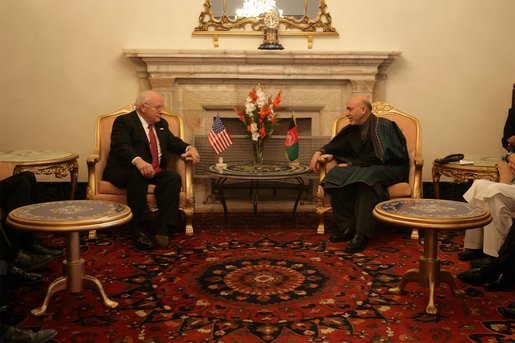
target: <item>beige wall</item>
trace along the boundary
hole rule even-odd
[[[135,68],[122,54],[122,49],[135,48],[198,49],[214,49],[211,38],[190,35],[197,23],[203,0],[0,0],[0,105],[0,151],[35,148],[72,151],[80,154],[80,181],[85,181],[87,176],[85,159],[92,149],[94,120],[100,114],[112,111],[132,102],[139,89]],[[501,155],[500,139],[507,111],[511,104],[511,91],[515,78],[515,43],[513,45],[515,0],[433,0],[429,1],[397,0],[326,0],[339,38],[315,38],[313,50],[370,51],[402,51],[402,56],[387,69],[385,100],[403,111],[417,115],[423,126],[424,179],[429,182],[431,162],[434,158],[456,152],[479,155]],[[262,42],[260,37],[221,37],[220,49],[254,50]],[[305,38],[283,37],[281,41],[287,50],[307,50]]]

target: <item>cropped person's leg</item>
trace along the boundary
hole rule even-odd
[[[376,225],[376,221],[372,214],[373,209],[379,201],[381,197],[376,190],[364,183],[359,183],[357,188],[355,204],[356,230],[354,236],[345,249],[346,252],[353,253],[359,252],[365,249],[368,243],[368,239],[372,237],[374,233]]]
[[[127,193],[127,201],[128,205],[131,209],[133,216],[132,222],[133,224],[133,229],[138,230],[142,228],[144,222],[148,220],[149,214],[149,210],[147,200],[147,193],[149,182],[146,178],[141,175],[137,169],[134,169],[130,174],[126,189]]]
[[[158,224],[156,230],[156,241],[159,246],[163,248],[169,245],[169,231],[170,227],[177,227],[177,219],[180,197],[180,192],[182,184],[180,175],[171,171],[164,171],[155,177],[156,187],[154,193],[156,198],[158,209]]]
[[[156,183],[155,194],[159,211],[158,212],[158,222],[160,226],[165,226],[177,225],[177,216],[179,207],[180,193],[182,183],[180,175],[171,171],[164,171],[156,176]]]
[[[326,188],[325,190],[331,197],[331,204],[334,218],[337,229],[337,233],[331,237],[331,242],[341,242],[350,240],[354,235],[356,223],[355,221],[354,204],[356,189],[357,189],[355,184],[339,188]]]
[[[492,215],[492,222],[485,226],[483,232],[484,235],[483,250],[488,256],[499,257],[499,250],[503,244],[513,223],[512,217],[512,213],[515,208],[515,199],[510,198],[500,194],[484,200],[485,208],[489,210]]]
[[[149,182],[149,180],[142,176],[137,169],[133,169],[130,173],[127,185],[127,202],[132,211],[133,217],[131,224],[132,226],[133,244],[140,249],[146,250],[154,248],[154,245],[144,232],[143,227],[149,216],[149,210],[147,200],[147,193]]]

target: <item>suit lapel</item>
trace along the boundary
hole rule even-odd
[[[166,130],[163,125],[162,121],[164,120],[162,118],[161,121],[155,124],[155,128],[156,134],[158,138],[160,147],[161,148],[161,152],[162,156],[165,152],[166,150]]]
[[[146,132],[147,128],[148,127],[143,127],[143,126],[136,111],[130,113],[130,116],[132,120],[134,128],[135,128],[135,136],[134,138],[143,142],[145,142],[146,152],[151,159],[151,157],[150,143]]]

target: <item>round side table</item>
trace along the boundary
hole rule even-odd
[[[88,200],[70,200],[66,201],[56,201],[29,205],[18,208],[10,212],[6,222],[19,229],[34,231],[64,233],[66,242],[65,257],[63,264],[63,276],[53,281],[49,286],[43,304],[30,312],[37,316],[44,314],[51,298],[57,291],[66,290],[73,293],[81,292],[84,288],[96,290],[100,295],[105,305],[114,309],[118,304],[107,297],[99,280],[95,277],[84,274],[84,260],[80,255],[80,232],[84,231],[104,229],[123,224],[131,220],[132,216],[130,208],[123,204],[108,201]]]
[[[0,161],[14,164],[14,169],[13,173],[16,174],[25,171],[29,171],[33,172],[37,175],[53,175],[58,178],[62,178],[69,174],[71,179],[71,192],[70,199],[74,199],[77,187],[78,173],[79,169],[78,162],[79,155],[75,153],[58,151],[44,150],[14,150],[16,151],[0,152]]]
[[[417,282],[423,287],[429,287],[429,298],[426,313],[437,314],[437,309],[434,302],[434,289],[439,286],[440,281],[447,283],[451,288],[454,295],[463,295],[462,291],[457,289],[452,275],[447,271],[440,271],[440,261],[437,257],[437,231],[454,230],[465,230],[484,226],[492,220],[488,211],[482,208],[472,206],[464,202],[434,199],[423,199],[403,198],[382,202],[376,205],[373,211],[374,217],[381,221],[395,225],[412,228],[424,229],[424,250],[423,255],[419,260],[419,269],[412,269],[405,272],[398,287],[390,289],[391,293],[400,294],[408,282]]]

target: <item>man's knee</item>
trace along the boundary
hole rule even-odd
[[[164,171],[160,177],[159,183],[177,186],[182,184],[181,176],[177,173],[172,171]]]

